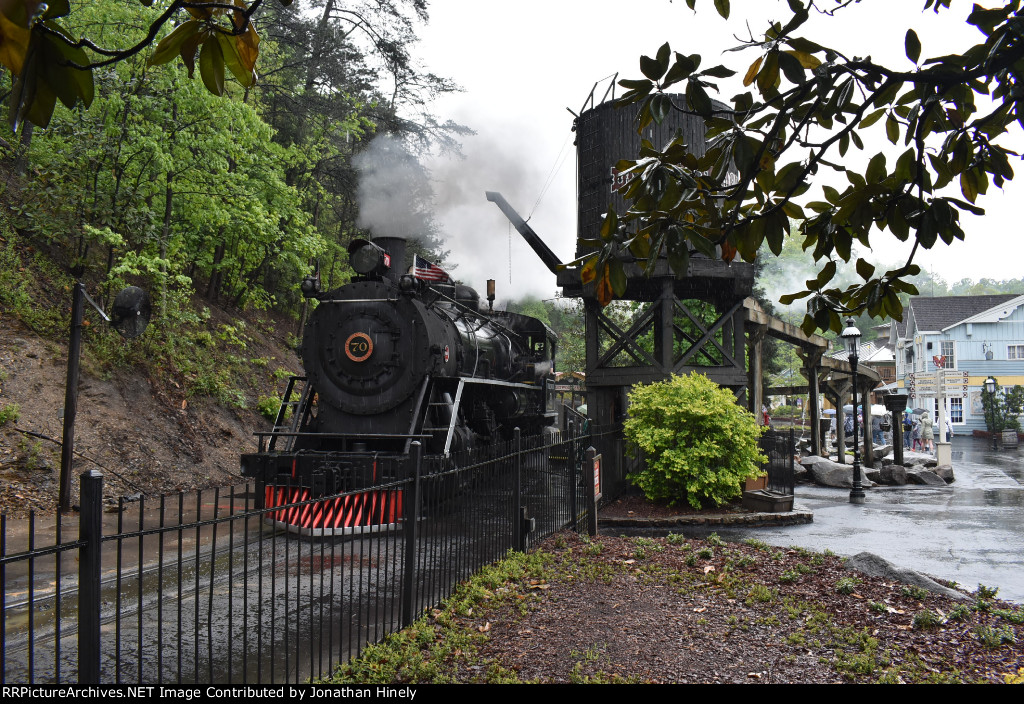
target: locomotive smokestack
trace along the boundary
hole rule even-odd
[[[397,283],[402,275],[408,271],[409,265],[406,259],[407,242],[406,238],[400,237],[389,236],[387,237],[373,237],[373,243],[387,251],[391,259],[390,269],[385,274],[386,277]]]

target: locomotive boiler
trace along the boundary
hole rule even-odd
[[[306,326],[300,352],[306,376],[290,383],[272,432],[260,434],[260,452],[242,456],[242,475],[257,479],[265,507],[291,506],[269,514],[274,522],[295,532],[316,535],[359,532],[397,526],[402,516],[402,491],[382,489],[317,500],[407,476],[412,441],[419,441],[427,455],[449,455],[510,439],[516,426],[524,435],[538,434],[556,423],[550,395],[556,341],[553,332],[536,318],[503,311],[481,310],[479,296],[473,288],[451,282],[439,269],[418,258],[409,272],[404,265],[406,241],[395,236],[354,241],[348,250],[356,276],[349,284],[328,292],[321,292],[317,276],[303,281],[304,294],[319,301]],[[493,290],[489,281],[488,301],[493,304]]]

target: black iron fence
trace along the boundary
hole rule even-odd
[[[317,499],[289,487],[242,486],[121,503],[104,514],[101,474],[82,474],[81,514],[45,521],[33,516],[17,523],[0,517],[0,676],[5,683],[107,682],[128,683],[251,683],[296,682],[327,675],[337,665],[435,605],[478,568],[566,526],[585,526],[590,517],[593,480],[580,470],[586,447],[615,435],[603,431],[521,439],[480,452],[445,458],[414,456],[400,466],[377,466],[377,482]],[[282,527],[315,511],[344,511],[353,516],[347,536],[296,535]],[[272,491],[289,499],[265,509]]]

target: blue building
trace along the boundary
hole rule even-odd
[[[932,409],[938,419],[938,401],[930,380],[935,378],[938,362],[943,369],[964,372],[965,383],[945,398],[946,412],[956,434],[986,427],[982,405],[982,390],[985,379],[991,374],[1003,388],[1024,383],[1024,295],[1016,294],[991,295],[912,298],[905,309],[903,322],[890,321],[890,342],[895,348],[897,384],[900,391],[911,393],[908,407]]]

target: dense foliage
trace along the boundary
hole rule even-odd
[[[301,279],[317,266],[325,287],[340,286],[348,281],[347,244],[373,224],[361,219],[360,174],[378,161],[374,145],[387,139],[420,190],[408,200],[426,240],[413,247],[438,259],[427,175],[417,158],[430,148],[454,149],[460,126],[438,123],[426,109],[433,95],[454,88],[448,80],[417,73],[411,52],[415,28],[426,19],[424,0],[365,1],[321,0],[290,9],[285,3],[234,3],[237,11],[213,3],[153,2],[51,2],[45,5],[26,0],[0,0],[0,65],[0,97],[10,97],[7,118],[18,127],[14,141],[0,140],[0,253],[3,309],[45,335],[66,330],[69,285],[81,279],[102,306],[126,283],[148,289],[156,311],[147,340],[130,347],[106,340],[103,334],[87,335],[87,351],[95,361],[156,365],[160,374],[184,384],[188,391],[232,401],[230,377],[243,373],[249,358],[233,340],[245,337],[217,327],[215,307],[272,309],[300,319],[307,305],[298,290]],[[248,41],[259,24],[259,83],[236,73],[228,49]],[[35,112],[49,85],[65,74],[91,86],[89,95],[74,99],[61,87],[45,118]],[[79,48],[87,58],[87,72],[78,53],[71,65],[50,50],[80,36]],[[238,364],[209,358],[208,350],[225,347]],[[220,81],[216,52],[237,80]],[[32,23],[25,42],[18,43],[20,21]]]
[[[752,261],[763,242],[778,256],[795,220],[807,249],[820,267],[798,292],[782,298],[784,303],[808,297],[803,330],[840,329],[840,314],[865,311],[874,316],[902,316],[901,294],[917,293],[911,279],[921,271],[913,261],[918,250],[965,237],[959,223],[959,212],[984,213],[976,203],[992,185],[1000,187],[1014,175],[1009,160],[1015,153],[1004,144],[1010,126],[1021,118],[1020,89],[1024,60],[1019,0],[1007,1],[990,10],[976,6],[967,21],[984,34],[984,41],[957,55],[922,58],[922,44],[912,27],[904,34],[908,68],[891,69],[867,58],[851,57],[797,33],[814,11],[837,15],[855,0],[789,0],[789,21],[772,23],[760,38],[751,37],[734,48],[758,54],[753,61],[731,68],[721,64],[703,68],[700,55],[672,52],[668,43],[639,63],[643,77],[619,82],[627,91],[619,105],[638,105],[638,129],[663,121],[672,110],[702,117],[707,128],[708,148],[701,157],[685,149],[680,137],[663,146],[646,142],[638,160],[618,163],[619,172],[633,178],[623,190],[632,205],[625,214],[610,212],[599,239],[579,243],[592,252],[582,261],[581,278],[595,282],[598,298],[605,304],[626,287],[621,259],[631,256],[650,265],[664,253],[674,271],[683,276],[694,252],[730,261],[736,254]],[[907,261],[884,273],[851,252],[854,242],[869,248],[876,229],[909,244]],[[892,160],[884,149],[865,159],[866,168],[859,172],[849,150],[864,150],[866,134],[873,128],[901,152]],[[734,96],[725,110],[715,105],[707,92],[734,75],[745,90]],[[839,264],[854,259],[858,280],[842,288],[834,283]],[[847,178],[844,190],[827,185],[812,191],[817,175],[829,169]],[[950,0],[926,0],[924,10],[942,11]],[[728,19],[730,2],[715,0],[717,13]],[[949,184],[959,185],[960,198],[948,193]],[[683,87],[685,101],[671,98]]]
[[[743,481],[762,475],[761,465],[768,459],[760,452],[758,441],[762,431],[754,416],[737,404],[732,393],[698,373],[685,376],[673,376],[669,381],[634,386],[629,396],[629,416],[624,425],[625,437],[643,452],[645,463],[644,469],[628,478],[652,500],[666,500],[672,503],[684,499],[696,509],[704,503],[719,505],[740,495]]]

